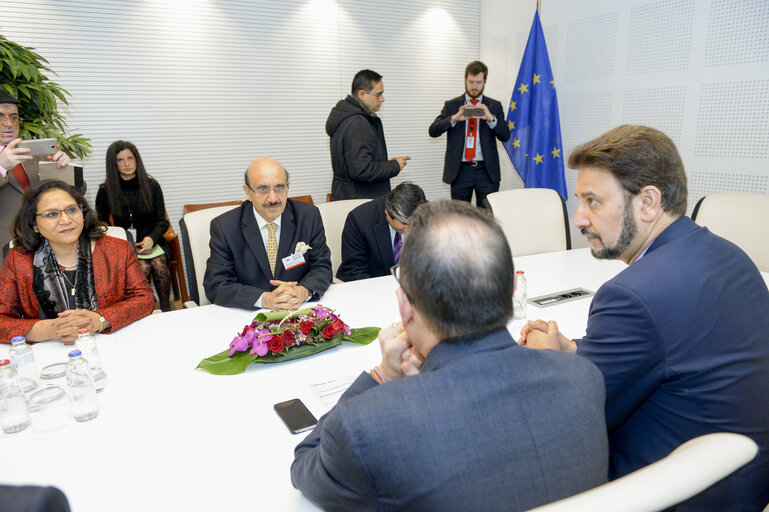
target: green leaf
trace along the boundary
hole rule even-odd
[[[296,347],[292,347],[287,351],[277,355],[270,353],[264,356],[258,357],[252,362],[257,363],[277,363],[301,358],[309,356],[339,345],[342,343],[341,337],[336,337],[326,341],[314,344],[306,344]]]
[[[307,308],[293,312],[287,311],[278,311],[260,312],[254,317],[253,321],[262,323],[266,321],[271,322],[276,321],[280,321],[287,317],[290,318],[295,318],[301,315],[306,315],[312,312],[312,308]]]
[[[345,341],[363,345],[367,345],[377,338],[380,330],[380,327],[366,327],[362,328],[350,328],[351,334],[349,335],[343,335],[343,340]]]

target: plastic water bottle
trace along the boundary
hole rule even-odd
[[[96,395],[96,390],[91,376],[88,363],[82,356],[80,350],[74,350],[69,353],[69,360],[66,366],[66,374],[70,397],[73,416],[76,421],[88,421],[98,416],[98,403]]]
[[[513,300],[514,316],[513,315],[514,320],[526,320],[527,312],[527,284],[526,279],[522,270],[515,271],[514,290]]]
[[[0,360],[0,427],[6,433],[10,434],[22,431],[30,425],[31,421],[23,391],[17,373],[10,363],[9,359]]]
[[[83,357],[88,363],[92,378],[96,388],[97,393],[102,392],[106,385],[106,372],[102,369],[100,357],[95,338],[89,329],[84,328],[77,331],[78,336],[74,348],[81,351]]]
[[[39,375],[31,346],[26,343],[24,335],[11,338],[12,345],[9,352],[11,364],[18,374],[22,388],[25,393],[32,391],[38,387],[37,379]]]

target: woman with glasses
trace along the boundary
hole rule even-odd
[[[170,310],[170,293],[172,276],[167,264],[169,249],[163,236],[170,224],[166,217],[163,195],[160,185],[146,173],[139,151],[134,144],[124,141],[116,141],[108,147],[106,158],[106,181],[100,185],[96,198],[96,209],[100,219],[104,222],[125,228],[133,234],[140,265],[148,281],[154,281],[162,312]]]
[[[32,342],[56,339],[68,344],[75,341],[79,329],[88,328],[95,332],[111,332],[150,314],[154,306],[154,296],[140,269],[133,249],[128,242],[105,235],[106,229],[88,205],[81,193],[65,183],[57,180],[44,180],[27,190],[22,199],[22,205],[12,224],[13,247],[4,261],[0,273],[0,342],[8,343],[12,337],[23,335]]]

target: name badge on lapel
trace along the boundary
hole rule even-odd
[[[286,270],[290,270],[294,268],[302,265],[306,263],[303,253],[297,253],[286,257],[281,260]]]

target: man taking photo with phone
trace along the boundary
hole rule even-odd
[[[5,90],[0,89],[0,259],[5,252],[4,248],[8,246],[11,238],[9,226],[20,206],[23,193],[31,186],[39,182],[38,162],[32,154],[29,148],[19,147],[21,140],[19,136],[20,121],[18,109],[19,100],[13,97]],[[72,161],[64,152],[58,151],[51,155],[47,155],[48,160],[56,162],[56,168],[63,168]]]

